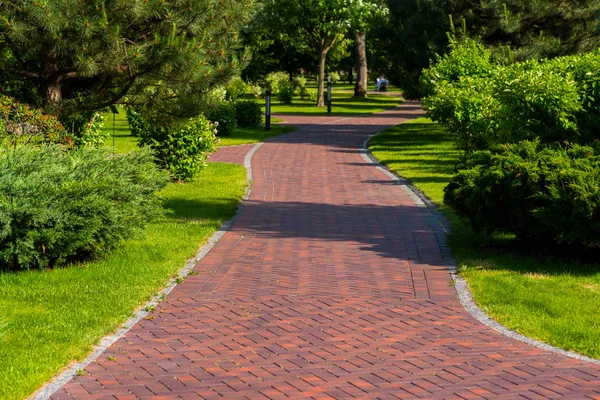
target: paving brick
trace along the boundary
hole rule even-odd
[[[362,160],[360,146],[369,135],[423,114],[418,103],[407,102],[397,109],[366,117],[321,117],[285,116],[287,123],[300,127],[296,132],[269,139],[252,157],[253,178],[252,193],[232,227],[194,268],[197,274],[176,287],[154,312],[154,320],[142,320],[86,369],[88,375],[73,378],[53,398],[91,399],[104,397],[145,398],[334,398],[464,398],[598,398],[600,394],[600,366],[550,353],[505,337],[474,320],[461,306],[450,282],[450,276],[423,211],[407,195],[401,185],[391,183],[378,169]],[[219,149],[209,160],[242,163],[251,145]]]

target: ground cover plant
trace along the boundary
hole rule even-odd
[[[160,193],[170,214],[146,227],[144,237],[128,240],[101,260],[48,270],[33,270],[16,273],[0,272],[0,399],[20,399],[26,397],[72,361],[82,359],[100,338],[119,328],[137,307],[157,293],[197,250],[199,246],[235,212],[244,190],[246,175],[244,168],[236,165],[210,163],[200,174],[195,182],[183,184],[171,183]]]
[[[456,149],[453,136],[439,125],[425,119],[417,119],[383,132],[372,139],[368,147],[378,160],[400,175],[408,179],[428,196],[444,213],[450,221],[452,233],[448,238],[454,258],[459,266],[461,275],[467,280],[476,302],[486,313],[504,325],[523,334],[556,346],[600,359],[600,319],[596,311],[600,308],[600,265],[596,262],[577,261],[572,258],[535,251],[520,245],[511,235],[496,234],[489,237],[475,233],[470,227],[457,217],[453,210],[443,203],[444,190],[454,175],[454,169],[462,154]]]

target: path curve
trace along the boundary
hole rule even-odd
[[[253,191],[232,227],[194,268],[195,274],[176,287],[153,313],[153,319],[143,320],[86,368],[87,375],[75,377],[52,398],[201,398],[498,398],[600,398],[600,366],[538,349],[500,334],[477,321],[460,305],[434,234],[422,209],[397,185],[361,157],[361,144],[372,134],[421,114],[419,104],[408,102],[394,110],[367,117],[286,117],[286,123],[300,127],[297,131],[270,139],[252,157]],[[230,151],[239,159],[238,149]]]

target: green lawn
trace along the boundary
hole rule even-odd
[[[499,235],[491,240],[480,237],[458,219],[451,209],[443,205],[443,188],[452,176],[454,166],[459,155],[455,149],[453,140],[440,126],[425,119],[418,119],[383,132],[370,141],[370,150],[383,163],[400,175],[408,179],[428,196],[447,216],[452,226],[453,234],[449,236],[449,244],[462,276],[467,280],[478,305],[499,322],[514,330],[547,343],[600,359],[600,264],[588,264],[527,252],[519,248],[512,238]]]
[[[331,115],[344,115],[367,114],[379,112],[393,108],[403,102],[400,97],[377,94],[370,95],[366,98],[353,98],[353,91],[339,90],[332,91],[332,111]],[[316,107],[316,102],[311,100],[307,97],[303,99],[295,95],[291,104],[280,104],[275,95],[272,98],[272,104],[271,108],[273,114],[287,114],[318,115],[327,115],[327,107]],[[264,103],[262,106],[264,112]]]
[[[230,136],[220,138],[220,146],[227,146],[262,142],[268,138],[293,131],[296,129],[295,127],[272,124],[269,132],[265,131],[265,127],[253,128],[249,128],[237,127],[234,133]]]

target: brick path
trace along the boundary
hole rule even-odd
[[[152,314],[152,319],[143,320],[86,369],[89,375],[75,377],[52,398],[187,398],[278,398],[464,398],[600,398],[600,366],[550,353],[505,337],[477,322],[460,305],[435,239],[422,214],[405,193],[360,156],[359,147],[367,135],[421,113],[417,104],[406,103],[400,109],[365,118],[315,117],[286,117],[288,123],[301,127],[297,132],[274,138],[261,147],[252,158],[253,182],[250,199],[232,228],[195,267],[196,274],[177,286]],[[240,162],[240,149],[230,149],[232,160]]]

